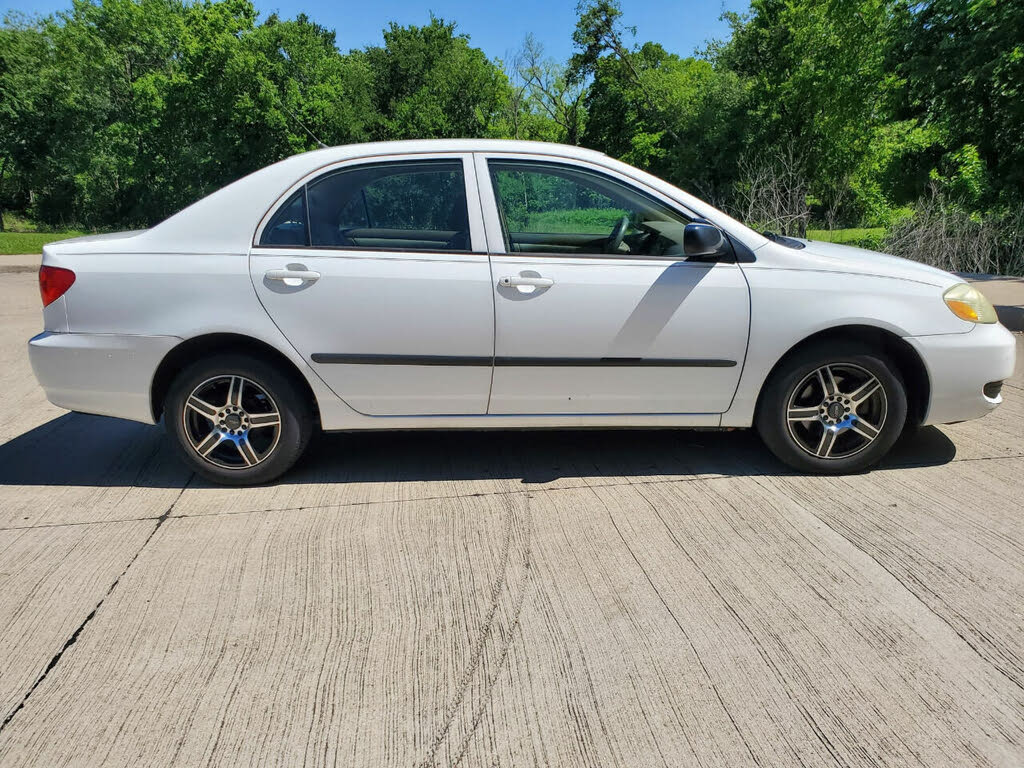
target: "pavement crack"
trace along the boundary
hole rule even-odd
[[[64,528],[81,526],[108,525],[159,520],[160,515],[151,515],[149,516],[130,518],[120,518],[109,520],[94,520],[78,521],[55,523],[44,523],[29,525],[0,527],[0,531],[9,531],[30,530],[54,528]]]
[[[59,663],[64,655],[78,640],[85,629],[95,617],[107,598],[112,594],[122,579],[170,515],[173,509],[195,477],[194,473],[182,487],[178,494],[162,515],[157,518],[155,525],[121,572],[114,580],[97,603],[67,639],[59,650],[50,659],[43,671],[30,687],[17,705],[11,710],[0,724],[0,735],[25,706],[35,691]]]

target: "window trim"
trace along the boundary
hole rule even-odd
[[[485,225],[479,197],[477,171],[470,151],[438,152],[374,155],[347,159],[314,169],[293,183],[277,197],[261,219],[253,236],[251,249],[268,255],[280,251],[313,251],[325,256],[332,252],[357,253],[398,253],[408,256],[424,255],[445,256],[486,255]],[[308,246],[260,244],[264,231],[281,207],[286,204],[301,187],[306,195],[307,231],[309,227],[309,209],[307,185],[329,175],[366,166],[376,166],[394,163],[411,164],[433,161],[461,161],[469,226],[470,248],[454,250],[446,249],[404,249],[364,246],[311,245],[311,235],[307,233]]]
[[[539,251],[522,252],[510,250],[506,245],[505,232],[502,222],[502,216],[490,170],[490,162],[522,163],[543,166],[559,166],[605,177],[626,187],[638,194],[649,198],[688,219],[695,220],[706,220],[702,216],[640,181],[610,168],[574,158],[541,154],[487,152],[474,153],[487,237],[489,255],[542,260],[564,259],[635,263],[645,261],[686,264],[706,267],[716,264],[735,264],[736,258],[712,261],[693,261],[677,256],[614,254],[549,252]],[[727,231],[715,224],[723,233],[735,250],[735,246]]]

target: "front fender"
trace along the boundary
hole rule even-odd
[[[942,334],[963,334],[972,330],[973,325],[954,316],[943,303],[941,288],[936,285],[891,277],[743,265],[751,291],[751,329],[747,357],[733,403],[722,419],[722,427],[751,427],[759,394],[770,372],[786,354],[808,338],[832,329],[855,328],[878,329],[902,338]]]

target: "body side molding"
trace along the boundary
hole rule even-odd
[[[484,366],[513,367],[733,367],[737,365],[737,361],[721,359],[690,359],[615,357],[591,358],[559,357],[510,357],[415,355],[315,353],[311,355],[312,362],[324,364],[393,365],[426,366]]]

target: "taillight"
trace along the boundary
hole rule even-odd
[[[62,296],[75,282],[76,276],[73,271],[62,268],[43,265],[39,271],[39,280],[40,290],[43,306],[47,306]]]

